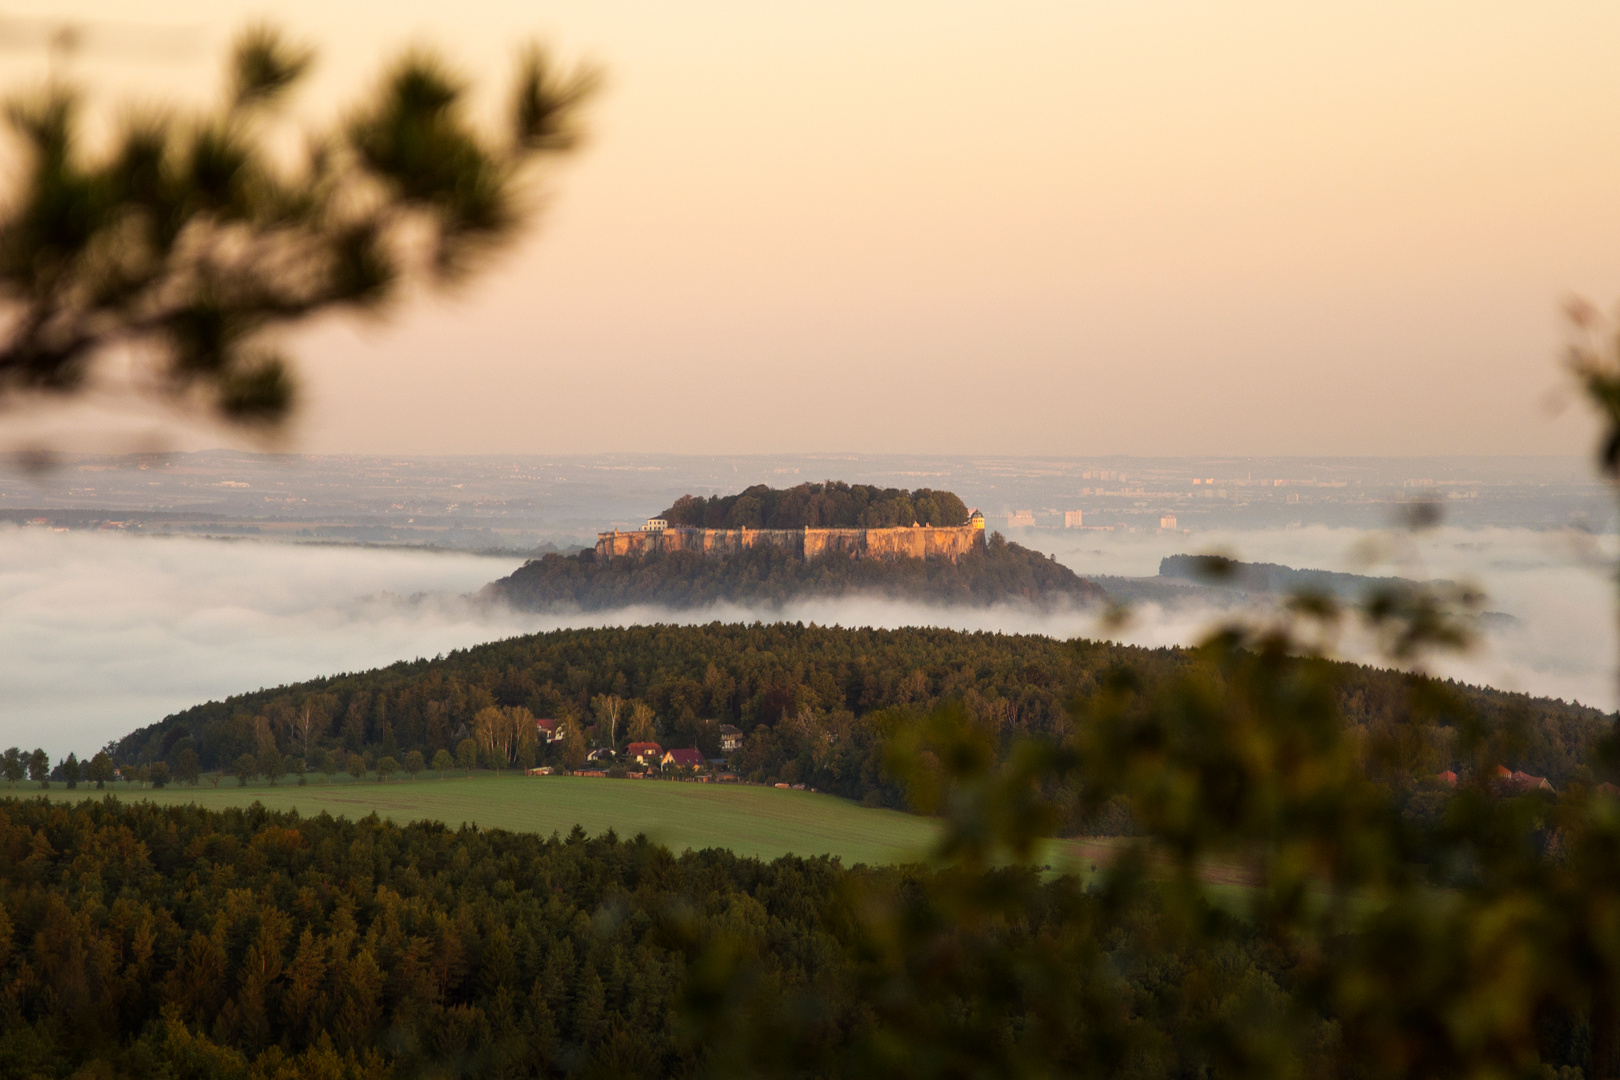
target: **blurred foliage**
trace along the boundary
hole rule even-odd
[[[943,710],[890,744],[891,768],[910,777],[909,791],[946,822],[934,876],[866,900],[857,955],[877,1025],[867,1039],[816,1043],[819,1011],[792,997],[731,993],[719,984],[689,1006],[738,1053],[722,1062],[732,1075],[1391,1077],[1616,1077],[1620,1001],[1620,788],[1598,780],[1620,765],[1620,741],[1612,730],[1592,748],[1588,772],[1558,792],[1504,766],[1523,750],[1524,728],[1487,722],[1453,686],[1413,676],[1404,681],[1404,706],[1380,725],[1353,726],[1343,714],[1342,670],[1321,655],[1350,614],[1331,595],[1301,595],[1275,624],[1219,628],[1167,680],[1121,665],[1072,706],[1073,727],[1065,737],[1025,739],[1011,754],[997,753],[992,733],[959,711]],[[1405,583],[1370,596],[1357,612],[1402,663],[1466,643],[1471,594],[1444,596]],[[1033,868],[1056,821],[1125,804],[1137,829],[1084,889],[1072,873],[1040,886]],[[1607,423],[1602,462],[1613,471],[1620,449],[1620,337],[1575,355],[1574,365]],[[1118,961],[1101,962],[1102,951],[1120,941],[1173,976],[1176,988],[1149,1002]],[[1449,726],[1452,770],[1435,752],[1438,726]],[[1166,1003],[1197,1019],[1171,1028],[1161,1022]],[[737,953],[724,938],[711,944],[711,968]],[[1245,941],[1264,962],[1234,963],[1233,945]],[[752,986],[748,963],[732,962],[730,983]],[[1006,928],[1035,926],[1036,941],[1010,942]]]
[[[1614,1076],[1615,980],[1620,971],[1620,800],[1578,782],[1560,793],[1517,785],[1497,768],[1516,753],[1514,730],[1482,724],[1446,685],[1412,677],[1408,713],[1374,731],[1347,725],[1339,708],[1338,667],[1314,654],[1290,623],[1216,632],[1172,678],[1148,683],[1123,666],[1074,707],[1069,737],[1025,740],[1005,756],[986,727],[945,708],[890,745],[891,763],[921,806],[946,820],[934,875],[860,897],[858,945],[850,956],[876,1024],[863,1040],[825,1040],[814,1003],[726,988],[758,980],[731,941],[716,940],[699,969],[728,972],[690,1006],[719,1044],[738,1052],[732,1075],[1103,1076]],[[1036,863],[1072,799],[1084,817],[1122,799],[1138,827],[1084,889],[1073,873],[1043,883]],[[1404,625],[1392,638],[1415,650],[1457,641],[1458,631],[1429,607],[1374,600],[1363,616]],[[1456,726],[1462,775],[1448,784],[1421,733],[1444,717]],[[1177,985],[1144,997],[1137,972],[1115,952],[1124,942],[1133,961],[1160,967]],[[1340,620],[1345,614],[1321,598],[1299,605],[1300,622]]]
[[[1620,475],[1620,326],[1613,320],[1604,318],[1595,306],[1582,299],[1575,299],[1568,305],[1566,316],[1570,333],[1565,362],[1598,413],[1604,429],[1598,455],[1600,466],[1611,476]]]
[[[29,391],[66,395],[85,390],[97,362],[118,351],[148,365],[151,392],[189,407],[207,407],[236,425],[274,426],[295,404],[295,383],[276,345],[282,330],[330,311],[376,311],[412,287],[443,287],[464,279],[517,234],[534,209],[527,193],[535,164],[575,146],[579,108],[596,82],[591,71],[562,72],[537,48],[524,55],[509,101],[504,130],[485,133],[469,119],[466,87],[434,56],[414,53],[397,60],[371,94],[342,111],[345,119],[331,130],[306,134],[290,153],[282,112],[287,98],[311,66],[313,54],[260,27],[237,40],[223,102],[205,115],[149,111],[126,114],[104,153],[85,149],[82,95],[61,84],[12,101],[5,112],[24,156],[0,223],[0,297],[5,329],[0,341],[0,396]]]

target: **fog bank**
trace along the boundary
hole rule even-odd
[[[516,560],[414,551],[155,538],[0,527],[0,745],[43,746],[55,756],[72,750],[81,754],[180,708],[252,689],[441,653],[500,638],[563,627],[668,622],[788,620],[855,626],[934,625],[960,629],[1112,638],[1151,646],[1192,643],[1223,613],[1204,607],[1139,606],[1124,629],[1106,633],[1091,612],[1043,613],[1021,606],[953,610],[867,598],[802,600],[777,611],[726,605],[677,613],[650,606],[582,615],[522,613],[470,601],[467,595],[518,566]],[[1473,654],[1436,665],[1436,670],[1472,681],[1613,707],[1615,638],[1610,589],[1597,553],[1572,536],[1518,530],[1441,530],[1426,535],[1403,566],[1373,571],[1476,580],[1491,592],[1491,608],[1515,615],[1519,624],[1491,635]],[[1048,532],[1018,540],[1048,550],[1082,574],[1152,574],[1164,553],[1218,550],[1248,558],[1324,569],[1359,570],[1350,555],[1370,534],[1325,528],[1195,536]],[[1366,642],[1349,641],[1344,650],[1351,659],[1375,659]]]

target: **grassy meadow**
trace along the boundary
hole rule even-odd
[[[259,802],[272,809],[357,818],[373,813],[399,823],[421,820],[543,833],[567,832],[577,823],[594,836],[610,827],[626,838],[642,833],[676,851],[717,847],[768,860],[786,854],[839,856],[846,865],[913,861],[925,852],[937,829],[931,820],[891,810],[867,809],[832,795],[764,787],[486,773],[442,779],[322,782],[238,785],[234,779],[224,779],[218,787],[174,785],[155,790],[113,783],[102,793],[83,781],[74,791],[57,782],[44,792],[35,783],[0,788],[0,797],[44,795],[56,801],[95,798],[145,799],[162,804],[194,803],[213,810]]]

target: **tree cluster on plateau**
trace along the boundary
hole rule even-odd
[[[1007,541],[996,532],[981,551],[969,551],[953,560],[945,558],[853,559],[835,552],[806,560],[768,545],[720,556],[685,551],[604,558],[591,549],[571,556],[549,554],[528,563],[486,589],[485,595],[524,609],[595,611],[650,604],[673,609],[689,609],[723,602],[776,607],[801,598],[865,596],[955,606],[983,606],[1013,602],[1047,608],[1104,604],[1108,594],[1050,557]]]
[[[189,749],[211,770],[272,750],[282,759],[348,760],[360,776],[381,757],[461,755],[467,742],[467,768],[517,766],[527,746],[537,763],[567,764],[565,742],[542,746],[528,741],[535,717],[561,718],[575,732],[580,756],[590,743],[623,745],[637,729],[628,721],[610,725],[592,702],[612,695],[664,746],[697,746],[711,757],[720,753],[720,724],[737,724],[746,737],[731,766],[747,779],[801,783],[874,805],[905,806],[907,790],[884,763],[896,729],[944,704],[956,704],[994,733],[999,754],[1034,736],[1062,740],[1074,729],[1068,703],[1091,699],[1117,670],[1129,669],[1148,686],[1162,685],[1191,661],[1187,650],[1147,650],[1102,643],[918,628],[889,631],[779,624],[566,630],[504,641],[360,674],[339,676],[198,705],[128,736],[117,746],[120,761],[179,761]],[[1594,709],[1495,691],[1455,687],[1459,700],[1493,728],[1522,730],[1521,744],[1506,765],[1550,779],[1556,787],[1588,777],[1587,752],[1608,729],[1609,719]],[[1335,699],[1350,727],[1367,738],[1401,728],[1409,713],[1410,676],[1347,664],[1336,665]],[[1460,764],[1452,724],[1443,722],[1427,735],[1434,773]],[[1121,827],[1117,816],[1107,815],[1092,828]]]
[[[662,514],[671,527],[784,529],[815,528],[871,528],[904,527],[916,523],[927,526],[962,526],[968,522],[968,508],[955,493],[924,488],[911,491],[832,481],[802,484],[786,489],[773,489],[766,485],[755,485],[738,494],[708,497],[684,495]]]

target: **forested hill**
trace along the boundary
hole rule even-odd
[[[1144,687],[1160,683],[1188,661],[1183,650],[1146,650],[1102,643],[919,628],[888,631],[784,624],[714,625],[567,630],[518,638],[357,674],[339,676],[198,705],[129,735],[118,746],[121,761],[176,761],[190,749],[208,770],[269,749],[286,760],[338,753],[394,757],[451,750],[484,720],[531,717],[578,717],[592,742],[622,744],[633,736],[623,720],[612,732],[599,718],[602,699],[618,698],[621,716],[644,715],[663,746],[697,746],[710,756],[718,755],[720,723],[741,727],[746,741],[730,763],[743,776],[762,781],[801,782],[873,804],[904,806],[906,797],[886,773],[885,750],[899,720],[957,701],[975,720],[993,729],[1004,748],[1027,735],[1061,735],[1069,729],[1068,702],[1091,695],[1109,672],[1128,665]],[[1610,726],[1598,710],[1489,690],[1463,690],[1463,694],[1485,724],[1522,723],[1525,736],[1509,765],[1562,784],[1581,774],[1589,748]],[[1404,675],[1339,664],[1338,705],[1350,724],[1369,731],[1387,731],[1404,722],[1410,699]],[[1428,767],[1445,768],[1459,750],[1442,738]],[[513,742],[500,751],[514,762],[522,748]],[[563,752],[552,746],[538,750],[549,761]]]
[[[920,524],[926,526],[960,526],[967,523],[969,510],[955,493],[922,488],[912,491],[830,481],[816,484],[807,483],[786,489],[773,489],[765,485],[752,486],[737,495],[707,497],[684,495],[661,515],[673,527],[785,529],[847,527],[882,528]]]
[[[1281,564],[1248,562],[1214,556],[1178,554],[1161,559],[1158,576],[1201,584],[1258,592],[1283,593],[1304,591],[1333,595],[1346,600],[1362,599],[1374,590],[1393,587],[1448,586],[1452,582],[1437,580],[1424,583],[1397,577],[1376,577],[1342,572],[1292,568]]]
[[[776,608],[797,598],[860,595],[951,605],[982,606],[1013,601],[1044,607],[1105,604],[1107,593],[1051,558],[993,534],[984,549],[949,559],[852,559],[836,553],[807,560],[768,545],[724,556],[682,551],[606,559],[590,549],[573,556],[546,555],[487,587],[484,595],[527,610],[609,610],[634,605],[656,605],[674,609],[698,608],[722,602]]]

